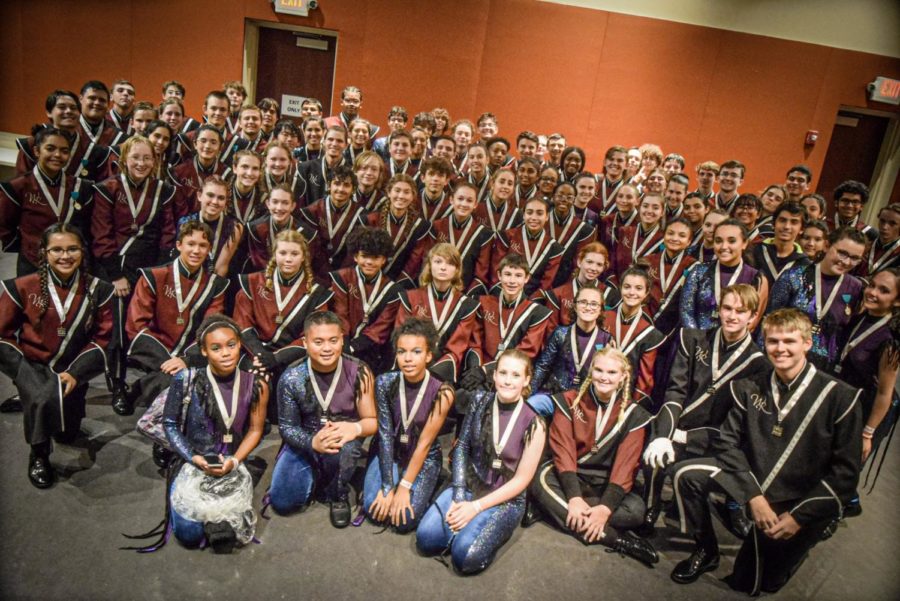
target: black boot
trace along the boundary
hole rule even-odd
[[[49,452],[45,450],[33,450],[30,456],[28,471],[28,477],[31,482],[36,488],[43,489],[51,488],[55,481],[55,472],[49,460]]]
[[[650,567],[651,567],[659,561],[659,557],[656,551],[650,542],[640,538],[628,531],[619,534],[616,540],[611,546],[609,551],[619,553],[620,555],[630,557]]]
[[[542,520],[543,516],[540,510],[532,499],[527,499],[526,508],[521,521],[521,525],[523,528],[527,528]]]
[[[645,538],[651,537],[655,531],[655,527],[661,513],[661,503],[657,502],[647,508],[644,518],[643,524],[635,530],[636,534]]]
[[[20,398],[18,394],[16,394],[4,400],[0,405],[0,413],[11,413],[22,412],[23,409]]]
[[[754,525],[752,521],[745,514],[744,507],[729,498],[723,503],[714,503],[713,505],[722,522],[729,531],[736,537],[742,540],[748,536]]]
[[[120,380],[113,383],[113,392],[111,402],[112,408],[115,413],[121,416],[128,416],[134,414],[134,401],[127,386],[123,381]]]
[[[330,503],[330,520],[333,527],[338,528],[345,528],[350,524],[351,514],[350,504],[348,498],[345,496]]]
[[[683,560],[676,565],[671,574],[671,579],[677,583],[682,584],[688,584],[697,580],[703,573],[717,569],[719,565],[719,555],[717,547],[708,548],[699,543],[689,558]]]

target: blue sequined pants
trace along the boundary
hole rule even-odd
[[[317,486],[321,500],[330,501],[345,498],[348,494],[348,483],[355,468],[356,461],[360,454],[361,443],[358,439],[345,444],[337,454],[321,454],[313,451],[301,452],[286,444],[282,448],[276,460],[269,492],[271,506],[276,513],[283,515],[292,513],[308,505]]]
[[[430,452],[412,485],[410,499],[413,515],[412,517],[407,510],[406,524],[394,527],[397,532],[406,533],[415,530],[430,504],[441,469],[441,455],[439,450],[434,458]],[[366,472],[363,493],[363,507],[371,519],[368,512],[382,486],[382,473],[378,457],[374,456],[370,462]],[[394,461],[393,466],[393,483],[398,484],[400,480],[399,465]]]
[[[487,568],[492,562],[497,552],[510,538],[520,521],[525,510],[525,499],[523,495],[480,512],[460,531],[456,533],[452,532],[445,520],[445,516],[451,505],[453,493],[452,487],[443,491],[421,520],[417,533],[417,547],[420,553],[431,556],[440,554],[449,549],[453,567],[462,574],[474,574]],[[467,490],[466,499],[471,500],[472,495]]]

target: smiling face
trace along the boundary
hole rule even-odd
[[[354,256],[354,261],[366,279],[370,279],[376,277],[378,273],[382,270],[387,260],[385,256],[381,255],[373,255],[359,251]]]
[[[460,124],[453,130],[453,137],[456,143],[457,148],[461,154],[466,151],[471,143],[473,135],[471,127],[467,124]]]
[[[63,280],[71,278],[81,265],[83,259],[84,249],[77,235],[70,233],[56,233],[49,236],[45,251],[45,256],[49,267]]]
[[[279,179],[286,173],[291,163],[290,155],[282,148],[278,146],[272,146],[267,149],[265,158],[266,164],[266,172],[273,177]]]
[[[604,308],[603,296],[599,289],[584,287],[579,290],[575,303],[575,310],[578,319],[587,324],[596,323],[596,322]]]
[[[234,168],[237,183],[239,188],[243,190],[248,190],[257,184],[259,180],[261,169],[260,159],[255,155],[244,155],[238,161]]]
[[[820,264],[823,273],[831,275],[841,275],[847,273],[856,267],[864,259],[865,245],[846,238],[842,238],[830,246]]]
[[[804,253],[810,260],[817,260],[819,253],[823,252],[827,247],[827,237],[825,233],[817,227],[807,227],[803,232],[800,239],[800,243]]]
[[[793,243],[800,234],[803,224],[803,220],[802,215],[789,213],[787,210],[783,210],[774,221],[774,230],[775,238],[780,241]]]
[[[379,159],[375,157],[369,157],[362,162],[356,172],[357,179],[360,189],[369,190],[373,189],[381,176],[384,166],[383,162]]]
[[[636,173],[640,169],[642,158],[640,151],[637,149],[629,149],[626,154],[626,167],[628,171],[632,173]]]
[[[809,179],[806,174],[800,171],[792,171],[788,173],[784,186],[790,196],[795,199],[798,198],[808,190],[809,184]]]
[[[645,192],[657,195],[663,195],[666,185],[666,181],[664,173],[662,171],[656,170],[651,173],[648,177],[645,184]]]
[[[742,170],[738,168],[724,168],[720,171],[719,178],[719,185],[721,191],[729,194],[736,191],[739,188],[743,181],[743,177]]]
[[[274,189],[269,195],[266,201],[266,205],[270,213],[276,224],[283,224],[288,220],[295,207],[295,202],[290,192],[278,189]]]
[[[748,242],[743,236],[741,229],[737,226],[733,225],[725,225],[716,227],[713,242],[714,251],[719,261],[726,266],[733,266],[738,264],[741,260],[743,253],[746,249]]]
[[[575,188],[569,184],[564,184],[557,187],[553,194],[552,201],[555,213],[560,217],[564,217],[568,215],[576,199]]]
[[[803,338],[799,330],[788,330],[781,328],[770,327],[765,329],[764,333],[765,341],[765,349],[770,361],[780,375],[795,375],[802,367],[806,359],[806,354],[812,346],[812,340]]]
[[[209,124],[218,129],[222,129],[225,125],[230,109],[228,100],[211,96],[206,99],[204,107],[204,113]]]
[[[690,242],[692,233],[690,228],[685,224],[681,222],[672,222],[666,227],[664,235],[664,247],[673,254],[676,254],[687,248]]]
[[[406,182],[398,181],[392,185],[388,192],[388,196],[391,210],[396,215],[404,215],[415,198],[415,192],[412,186]]]
[[[49,135],[44,138],[39,147],[36,147],[37,161],[38,165],[42,171],[53,178],[64,168],[70,157],[70,143],[65,137],[58,135]]]
[[[592,177],[579,177],[575,183],[575,189],[576,195],[575,204],[581,208],[585,207],[589,204],[596,194],[597,186],[596,180]]]
[[[493,379],[497,396],[502,402],[509,403],[516,402],[521,398],[531,376],[531,371],[527,362],[515,357],[503,354],[497,364]]]
[[[755,225],[759,216],[759,212],[755,204],[748,202],[740,202],[734,206],[734,212],[735,218],[745,225],[748,229],[752,229]]]
[[[444,158],[449,161],[453,160],[456,151],[455,144],[451,141],[447,139],[440,139],[435,142],[433,149],[433,156]]]
[[[354,148],[363,148],[369,141],[370,137],[368,124],[358,122],[353,125],[350,131],[350,141]]]
[[[73,98],[67,95],[59,95],[54,106],[47,115],[54,127],[70,131],[76,128],[80,114],[80,106]]]
[[[416,382],[420,381],[424,376],[428,365],[432,359],[432,354],[429,348],[427,339],[420,335],[404,334],[397,338],[395,356],[398,367],[407,381]]]
[[[483,139],[485,139],[496,136],[498,132],[498,127],[496,121],[489,118],[484,118],[478,124],[479,135]]]
[[[659,196],[646,195],[642,200],[639,209],[639,218],[644,229],[651,228],[660,223],[664,212],[664,204],[662,198]]]
[[[314,369],[325,372],[332,371],[336,366],[343,350],[343,335],[339,324],[312,324],[305,333],[307,351]]]
[[[304,138],[307,148],[315,150],[320,148],[324,131],[321,124],[318,120],[311,120],[304,123],[303,130]]]
[[[714,241],[715,231],[719,223],[720,223],[726,219],[726,217],[717,213],[708,213],[703,222],[703,236],[704,242],[708,247],[713,245]]]
[[[326,156],[333,160],[339,159],[342,155],[347,146],[346,134],[342,130],[336,129],[330,129],[326,132],[323,144],[325,149]]]
[[[421,159],[426,153],[429,137],[427,133],[420,129],[415,129],[411,132],[412,142],[412,148],[410,152],[410,157],[417,159]],[[470,166],[472,164],[470,159]],[[481,170],[483,172],[483,166]]]
[[[181,261],[188,270],[193,272],[200,268],[207,259],[210,251],[211,242],[202,231],[194,231],[176,243],[176,248],[179,252],[179,257]]]
[[[615,203],[618,212],[623,215],[630,215],[634,209],[638,201],[638,195],[636,189],[632,186],[626,185],[621,187],[615,197]]]
[[[505,298],[510,301],[518,298],[529,278],[527,271],[518,267],[506,266],[499,271],[499,281],[502,292]]]
[[[706,215],[710,209],[708,204],[701,198],[697,197],[693,197],[685,200],[683,204],[684,208],[683,215],[691,224],[695,228],[702,223]]]
[[[89,88],[80,96],[81,108],[81,112],[87,120],[93,123],[97,123],[104,118],[108,110],[109,98],[107,92],[101,89]]]
[[[176,132],[180,131],[182,125],[184,121],[184,114],[180,105],[172,103],[165,106],[162,111],[160,118],[164,121]]]
[[[524,221],[525,227],[529,233],[535,234],[542,230],[548,221],[549,216],[546,205],[542,200],[533,199],[525,204],[524,215]]]
[[[518,165],[517,172],[517,177],[519,184],[523,189],[527,189],[534,185],[537,181],[539,176],[539,172],[537,167],[530,163],[522,163]]]
[[[153,149],[149,144],[142,142],[137,142],[132,145],[125,159],[125,169],[128,176],[136,183],[143,182],[152,172],[155,165],[155,154]]]
[[[728,293],[722,299],[719,305],[719,309],[720,321],[727,340],[734,341],[740,339],[748,332],[749,326],[755,316],[749,309],[744,307],[740,298],[735,293]]]
[[[571,152],[564,157],[562,165],[565,173],[568,177],[573,176],[581,171],[583,167],[583,161],[578,152]]]
[[[471,215],[475,208],[477,203],[476,191],[466,185],[457,189],[454,193],[451,199],[451,203],[454,215],[459,222],[463,222]]]
[[[610,181],[616,181],[621,178],[625,168],[627,160],[626,152],[616,151],[610,154],[604,161],[604,174]]]
[[[588,252],[578,261],[577,265],[579,272],[579,279],[582,283],[593,282],[597,280],[606,270],[608,266],[606,257],[603,254],[595,252]]]
[[[340,207],[344,206],[350,199],[354,191],[352,179],[347,178],[333,178],[329,185],[329,191],[332,202],[337,206]]]
[[[396,163],[403,163],[410,158],[411,148],[410,140],[404,136],[397,136],[390,142],[389,149],[389,153],[392,160]]]
[[[498,202],[504,202],[512,196],[515,184],[515,178],[511,171],[504,170],[499,172],[493,179],[491,187],[491,194],[493,199]]]
[[[239,121],[241,129],[247,139],[254,139],[261,129],[262,122],[261,111],[250,109],[244,109],[241,113]]]
[[[206,332],[203,337],[203,344],[200,352],[208,361],[211,369],[216,375],[223,376],[231,374],[235,371],[240,354],[241,343],[236,332],[231,327],[218,327]]]
[[[522,138],[517,143],[517,152],[520,157],[535,157],[538,149],[538,144],[534,141],[526,138]]]
[[[218,219],[224,212],[226,207],[228,191],[225,186],[217,183],[209,183],[204,185],[203,189],[198,194],[198,198],[200,205],[200,217],[208,221],[213,221]]]
[[[611,398],[612,394],[623,386],[627,373],[623,364],[618,358],[606,355],[598,355],[593,359],[591,372],[592,384],[594,391],[600,398],[607,399]]]
[[[628,309],[635,309],[640,307],[648,297],[649,293],[649,288],[647,280],[643,277],[634,274],[630,274],[625,277],[622,283],[620,291],[623,305]]]
[[[823,212],[819,204],[815,198],[808,197],[801,200],[801,205],[805,208],[808,220],[817,220],[823,218]]]
[[[863,308],[873,315],[880,316],[886,315],[893,310],[900,306],[900,278],[888,271],[881,271],[871,278],[863,293]]]

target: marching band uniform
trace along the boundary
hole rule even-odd
[[[574,323],[555,328],[534,364],[534,372],[532,378],[532,388],[536,392],[553,394],[578,388],[583,381],[590,377],[590,368],[595,352],[605,347],[611,341],[612,335],[597,324],[591,332],[584,332]]]
[[[464,288],[467,294],[474,298],[486,294],[489,278],[491,247],[494,236],[489,226],[480,223],[471,215],[464,223],[459,224],[453,214],[432,223],[430,239],[425,241],[427,248],[422,250],[423,257],[431,247],[439,243],[449,243],[454,245],[460,253],[462,261],[462,276]]]
[[[334,206],[329,195],[301,209],[300,218],[301,230],[308,239],[315,275],[319,281],[328,282],[328,272],[343,266],[345,261],[352,259],[346,256],[345,245],[349,234],[356,226],[365,226],[365,209],[348,201],[339,209]]]
[[[563,247],[544,230],[535,236],[528,233],[524,225],[507,230],[497,235],[497,243],[493,249],[491,266],[492,290],[498,287],[499,264],[506,255],[511,252],[519,254],[525,257],[528,264],[528,270],[530,277],[524,288],[525,294],[530,297],[539,289],[548,290],[552,288],[558,273],[563,252]]]
[[[718,305],[721,289],[734,284],[749,284],[758,289],[762,277],[756,269],[742,261],[735,267],[722,266],[717,259],[711,262],[695,264],[686,274],[686,278],[681,294],[681,326],[686,328],[707,329],[719,326]]]
[[[859,392],[817,370],[810,362],[791,383],[783,383],[772,370],[729,384],[733,405],[711,450],[711,457],[684,462],[675,466],[674,486],[682,520],[681,531],[693,533],[705,558],[717,558],[718,546],[710,518],[707,497],[710,488],[722,489],[743,505],[758,495],[763,495],[777,515],[789,511],[801,528],[791,539],[775,540],[754,528],[741,547],[728,583],[733,588],[753,594],[778,591],[787,582],[822,536],[825,526],[842,515],[843,506],[855,494],[861,454],[861,412],[858,401]]]
[[[578,217],[573,206],[566,218],[561,223],[558,219],[555,211],[551,211],[546,227],[551,237],[559,243],[563,250],[560,262],[560,267],[555,279],[554,285],[558,285],[569,280],[575,267],[577,257],[583,247],[596,240],[596,229]]]
[[[421,271],[427,243],[431,238],[431,225],[426,219],[408,211],[399,222],[388,209],[384,226],[381,225],[382,216],[380,212],[369,213],[364,219],[367,225],[376,228],[384,227],[392,240],[393,254],[387,258],[383,271],[387,276],[401,287],[407,289],[415,288],[418,276]],[[352,257],[347,257],[344,261],[344,268],[352,263]]]
[[[41,238],[47,228],[56,223],[67,223],[78,227],[86,239],[90,238],[90,216],[93,200],[92,181],[59,173],[52,181],[35,165],[29,173],[0,184],[0,243],[4,252],[18,252],[17,275],[24,275],[36,271],[40,262],[39,251]]]
[[[510,348],[515,348],[523,352],[532,360],[536,359],[542,348],[551,311],[543,306],[527,299],[523,292],[516,301],[510,303],[503,299],[501,291],[500,296],[484,295],[479,298],[479,307],[476,315],[471,344],[466,354],[466,364],[471,367],[480,366],[486,370],[491,369],[499,354]]]
[[[619,227],[616,232],[616,242],[613,255],[613,268],[616,274],[621,274],[638,259],[646,257],[661,250],[664,232],[662,224],[658,223],[646,232],[642,223],[638,223],[634,225]]]
[[[795,266],[804,266],[809,265],[810,261],[799,247],[795,244],[791,254],[785,257],[778,257],[776,248],[772,242],[766,241],[753,246],[751,252],[752,263],[768,281],[770,290],[781,275],[785,273]]]
[[[280,232],[299,228],[294,217],[290,216],[286,225],[277,227],[271,215],[266,214],[250,222],[246,227],[249,260],[248,268],[254,271],[265,270],[270,259],[270,254],[274,244],[275,238]]]
[[[449,383],[455,383],[462,367],[464,355],[469,348],[475,326],[476,312],[480,304],[475,300],[458,292],[452,288],[444,292],[437,291],[433,285],[400,291],[400,301],[394,325],[398,326],[411,316],[431,319],[439,335],[436,352],[429,369],[443,381]]]
[[[485,200],[479,202],[473,212],[473,218],[482,225],[489,228],[495,235],[512,228],[520,227],[523,222],[523,215],[521,210],[510,200],[506,201],[499,207],[495,205],[490,194],[487,194]]]
[[[542,303],[551,310],[551,315],[547,330],[552,332],[558,325],[567,326],[574,323],[575,299],[581,286],[576,276],[570,281],[550,290],[539,290],[531,299]],[[611,308],[617,306],[621,300],[618,290],[610,284],[597,280],[594,285],[601,291],[604,303],[604,308]]]
[[[653,326],[652,322],[643,310],[627,320],[622,314],[622,304],[617,308],[604,311],[604,326],[611,334],[617,348],[627,355],[634,371],[633,388],[645,396],[652,392],[654,385],[654,367],[657,355],[657,350],[666,338]]]

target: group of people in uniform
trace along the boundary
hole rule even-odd
[[[449,555],[454,568],[465,575],[486,569],[517,527],[542,519],[586,544],[598,544],[651,566],[659,560],[652,539],[664,513],[697,542],[691,555],[675,566],[671,579],[685,584],[718,567],[720,555],[711,512],[743,541],[728,583],[751,594],[776,591],[790,579],[814,545],[830,536],[839,520],[862,512],[857,491],[863,465],[885,446],[896,419],[900,328],[900,205],[881,207],[876,229],[860,219],[869,189],[851,180],[835,189],[832,203],[808,191],[813,174],[802,164],[759,193],[740,190],[747,168],[738,160],[697,164],[692,184],[682,156],[651,145],[608,148],[599,173],[587,172],[585,151],[560,134],[501,136],[495,114],[453,121],[443,108],[410,116],[402,106],[391,107],[386,135],[361,115],[362,91],[350,85],[341,92],[341,113],[324,119],[319,100],[304,101],[302,126],[281,118],[273,98],[250,104],[239,81],[206,95],[200,121],[185,117],[183,85],[165,81],[162,102],[137,102],[132,83],[90,81],[78,93],[55,89],[46,99],[47,120],[19,141],[18,175],[0,185],[0,243],[18,256],[17,277],[3,282],[0,294],[0,368],[19,390],[0,410],[22,411],[31,484],[46,489],[56,481],[50,450],[78,438],[90,379],[104,374],[118,415],[148,406],[162,433],[152,455],[167,477],[167,517],[162,528],[190,547],[206,542],[221,550],[253,540],[253,452],[273,424],[283,438],[263,505],[284,516],[326,501],[335,528],[368,520],[414,536],[420,554]]]

